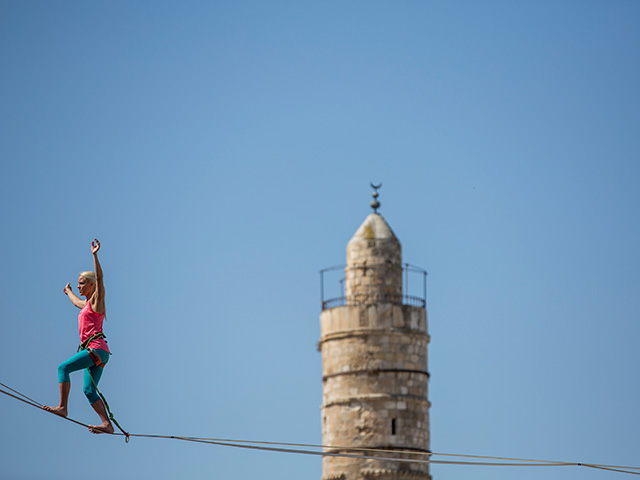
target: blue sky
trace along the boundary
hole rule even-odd
[[[319,269],[345,262],[345,245],[369,212],[370,182],[382,182],[380,211],[403,243],[404,260],[428,270],[429,355],[432,451],[638,466],[639,333],[640,154],[640,5],[636,1],[583,1],[121,2],[0,2],[1,210],[3,233],[0,245],[0,380],[44,404],[57,402],[56,368],[77,346],[77,312],[61,291],[91,264],[90,241],[99,237],[107,292],[108,319],[105,328],[113,354],[100,385],[120,422],[132,432],[320,444],[321,358],[318,352],[320,300]],[[132,478],[320,479],[320,458],[153,440],[92,436],[81,428],[3,396],[0,400],[0,478],[81,478]],[[623,474],[570,467],[552,469],[432,466],[434,479],[527,479],[549,474],[556,479],[610,479]],[[70,416],[89,423],[95,420],[76,376],[72,378]]]

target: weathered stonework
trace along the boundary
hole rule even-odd
[[[321,334],[319,345],[323,360],[323,444],[331,446],[333,452],[345,452],[350,448],[365,448],[422,452],[429,452],[429,419],[427,349],[428,341],[426,309],[402,304],[402,263],[400,243],[382,217],[375,213],[368,216],[347,246],[346,289],[346,305],[324,310],[320,316]],[[323,460],[323,480],[430,480],[428,464],[383,460],[325,456]],[[385,453],[384,457],[407,458],[407,454]],[[364,453],[372,457],[376,453]]]

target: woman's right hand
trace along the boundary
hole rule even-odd
[[[70,287],[70,283],[66,283],[68,284],[64,287],[64,292],[67,296],[71,291],[72,293],[72,288]]]

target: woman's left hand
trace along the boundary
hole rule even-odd
[[[97,254],[100,248],[100,242],[96,239],[93,240],[91,246],[91,251],[93,255]]]

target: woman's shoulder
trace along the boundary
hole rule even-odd
[[[82,308],[85,309],[96,315],[104,315],[104,311],[100,313],[95,310],[100,309],[96,306],[92,305],[92,303],[91,301],[87,301],[85,307]]]

